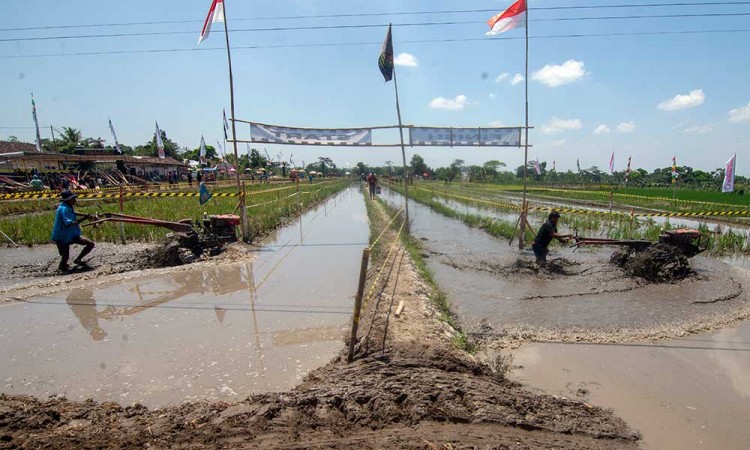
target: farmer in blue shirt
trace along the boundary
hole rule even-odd
[[[85,265],[82,260],[86,256],[91,252],[95,245],[93,241],[82,236],[79,224],[84,220],[92,218],[86,214],[79,214],[74,211],[77,195],[67,190],[61,193],[61,203],[56,211],[51,239],[57,246],[61,259],[59,267],[60,271],[65,272],[69,270],[68,263],[70,251],[70,246],[73,244],[84,245],[83,249],[76,259],[73,261],[75,265]]]

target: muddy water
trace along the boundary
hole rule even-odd
[[[239,400],[252,393],[287,390],[299,382],[307,372],[326,363],[340,351],[342,338],[350,317],[362,248],[366,246],[369,232],[363,197],[357,188],[351,188],[308,213],[299,221],[277,232],[257,249],[254,261],[200,268],[106,284],[97,279],[97,285],[0,307],[1,392],[40,396],[63,395],[73,400],[92,399],[159,406],[197,399]]]
[[[523,346],[514,353],[514,365],[522,366],[512,372],[511,378],[544,392],[583,400],[595,405],[614,409],[615,414],[643,433],[643,448],[664,450],[717,449],[750,449],[750,321],[737,327],[710,334],[698,334],[666,341],[623,344],[566,344],[534,343]]]
[[[518,258],[530,261],[534,258],[529,250],[520,251],[506,240],[494,238],[481,230],[469,228],[459,221],[447,218],[422,205],[410,202],[412,233],[423,241],[428,259],[428,265],[434,272],[439,285],[446,291],[465,328],[470,332],[489,326],[494,330],[515,329],[588,332],[615,336],[624,329],[648,333],[658,329],[680,334],[682,324],[700,325],[705,318],[730,312],[745,307],[749,300],[740,287],[743,283],[750,286],[750,278],[746,272],[715,260],[697,257],[691,260],[699,278],[675,284],[651,285],[625,276],[622,271],[606,262],[612,250],[582,251],[574,252],[568,247],[554,247],[548,259],[563,257],[574,262],[569,276],[516,271],[512,268]],[[404,198],[389,191],[384,197],[398,205]]]

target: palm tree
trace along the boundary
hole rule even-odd
[[[61,153],[71,153],[75,148],[80,143],[82,139],[82,135],[81,130],[70,127],[63,127],[61,131],[60,139],[61,143],[59,147]]]

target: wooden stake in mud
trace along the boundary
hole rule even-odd
[[[368,264],[369,264],[370,248],[368,247],[363,249],[359,280],[357,292],[356,296],[352,321],[352,326],[347,359],[348,364],[352,361],[354,353],[354,348],[357,336],[358,325],[360,318],[363,294],[365,286]]]
[[[120,213],[124,213],[123,196],[123,187],[121,184],[119,187],[119,209]],[[123,246],[126,242],[125,243],[124,223],[120,222],[119,225],[119,231],[121,243]]]

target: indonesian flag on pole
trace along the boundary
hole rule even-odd
[[[725,171],[724,181],[722,187],[722,192],[733,192],[734,188],[735,175],[736,153],[727,161]]]
[[[527,11],[526,0],[518,0],[502,13],[500,13],[493,17],[487,22],[491,29],[486,35],[490,36],[494,35],[517,28],[526,27]]]
[[[224,5],[223,0],[213,0],[207,16],[204,23],[198,43],[199,45],[203,40],[207,39],[213,22],[225,22],[224,9]]]
[[[611,155],[611,156],[609,164],[609,168],[611,175],[614,171],[614,163],[615,159],[614,150]]]

